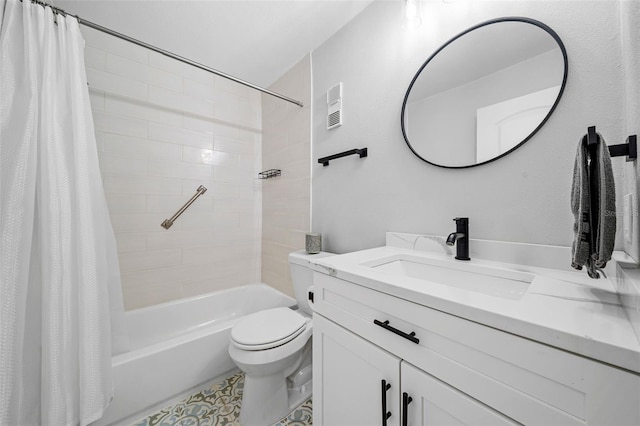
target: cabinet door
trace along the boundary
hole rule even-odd
[[[319,315],[314,314],[313,323],[313,425],[318,426],[374,426],[378,425],[399,426],[400,362],[398,358]],[[383,420],[385,405],[387,412],[392,413],[387,419]],[[383,379],[388,386],[383,388]]]
[[[401,369],[402,393],[411,398],[411,402],[403,404],[407,421],[403,426],[420,426],[424,425],[435,426],[470,425],[476,426],[487,425],[495,426],[502,425],[515,425],[519,424],[474,399],[417,368],[403,361]]]

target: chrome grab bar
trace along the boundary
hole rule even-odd
[[[195,201],[198,197],[206,192],[207,188],[201,185],[197,189],[196,193],[192,196],[190,200],[185,203],[170,219],[166,219],[162,222],[161,226],[166,229],[169,229],[173,224],[176,219]]]

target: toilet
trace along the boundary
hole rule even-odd
[[[309,264],[309,259],[317,259],[333,255],[329,253],[308,254],[304,251],[296,251],[289,254],[289,263],[298,309],[282,308],[269,309],[252,314],[241,320],[231,329],[229,353],[236,366],[245,373],[245,378],[240,418],[240,423],[244,426],[264,426],[277,422],[310,397],[312,388],[311,361],[312,310],[309,304],[309,289],[312,284],[312,271]]]

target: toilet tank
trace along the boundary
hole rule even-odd
[[[335,254],[324,252],[320,252],[316,254],[309,254],[303,250],[299,250],[289,254],[289,263],[294,290],[295,297],[297,301],[299,309],[311,316],[312,312],[309,306],[308,301],[308,292],[309,288],[313,283],[313,272],[308,261],[318,259],[325,257],[332,256]]]

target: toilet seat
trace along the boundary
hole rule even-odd
[[[282,307],[258,312],[248,316],[236,324],[231,331],[231,340],[234,346],[244,350],[255,351],[270,349],[283,345],[292,340],[302,333],[306,328],[308,320],[304,317],[291,309]]]

